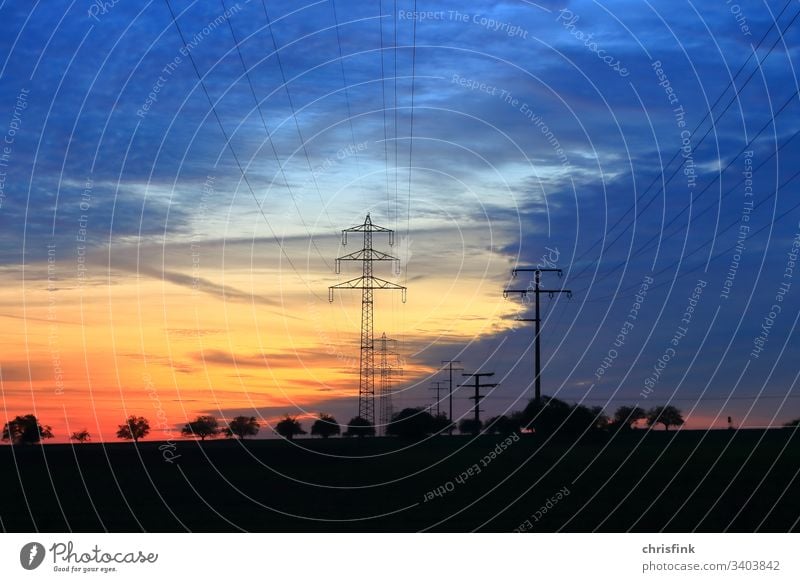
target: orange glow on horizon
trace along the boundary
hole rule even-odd
[[[294,274],[273,269],[213,268],[204,264],[201,273],[169,265],[110,271],[107,252],[87,257],[87,277],[76,280],[70,259],[64,259],[48,281],[47,263],[27,265],[24,287],[15,271],[0,274],[8,282],[0,293],[4,323],[0,367],[5,421],[32,412],[53,429],[55,438],[47,442],[65,442],[71,432],[87,428],[95,441],[114,440],[117,427],[130,413],[147,417],[153,429],[150,438],[179,438],[179,428],[199,414],[211,413],[223,420],[238,414],[259,415],[270,421],[282,415],[278,411],[305,416],[317,412],[316,403],[357,396],[360,299],[357,291],[338,293],[333,304],[327,301],[327,286],[336,282],[335,275],[325,272],[307,274],[307,284]],[[403,339],[404,383],[412,383],[434,371],[409,354],[412,349],[419,352],[434,344],[456,345],[508,328],[510,316],[521,308],[500,298],[495,278],[508,271],[507,258],[487,252],[469,258],[482,266],[469,272],[457,264],[453,273],[421,273],[409,286],[409,302],[404,305],[389,293],[376,294],[375,332]]]

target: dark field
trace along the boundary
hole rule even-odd
[[[534,532],[571,531],[736,531],[740,532],[797,530],[800,516],[800,435],[794,430],[777,430],[651,432],[641,431],[580,442],[544,442],[533,435],[525,435],[484,465],[480,462],[504,437],[438,437],[416,445],[390,438],[277,441],[178,442],[175,463],[165,462],[156,442],[145,442],[136,447],[129,443],[0,447],[0,517],[5,531],[391,531],[510,531],[520,527]],[[457,482],[455,478],[477,464],[480,470]],[[439,487],[443,495],[428,494]]]

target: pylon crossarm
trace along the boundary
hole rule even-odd
[[[379,226],[370,222],[345,229],[342,230],[343,233],[352,232],[363,232],[367,231],[372,232],[392,232],[392,230],[384,227]]]
[[[373,276],[371,279],[372,281],[372,286],[369,288],[376,289],[380,289],[401,290],[401,299],[404,304],[407,298],[407,287],[399,285]]]
[[[361,276],[335,285],[329,286],[329,301],[333,302],[333,289],[348,289],[395,290],[400,290],[402,294],[402,301],[406,302],[407,287],[403,286],[375,277],[365,277]]]
[[[377,232],[388,233],[389,237],[389,245],[393,247],[394,241],[394,231],[390,229],[373,224],[368,214],[364,223],[360,225],[358,225],[342,230],[342,242],[343,246],[347,246],[347,233],[356,233],[360,232],[371,233]]]
[[[377,261],[399,261],[398,258],[374,249],[361,249],[359,250],[342,256],[335,259],[339,261],[347,260],[354,261],[372,260]]]
[[[362,276],[335,285],[329,286],[329,289],[337,289],[335,288],[344,289],[348,289],[363,288],[360,284],[365,278]]]

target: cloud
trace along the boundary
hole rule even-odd
[[[356,359],[337,355],[321,349],[302,348],[284,352],[274,353],[241,354],[212,349],[206,350],[192,354],[191,358],[197,363],[244,368],[273,369],[287,369],[292,370],[306,367],[311,369],[332,368],[347,368],[351,369],[358,364]]]

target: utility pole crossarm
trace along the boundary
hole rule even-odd
[[[507,289],[503,291],[503,297],[507,298],[509,294],[519,294],[523,297],[529,294],[536,293],[536,289]],[[569,299],[572,297],[572,291],[563,289],[539,289],[539,294],[547,294],[552,297],[555,293],[566,293]]]
[[[562,269],[556,268],[543,268],[534,267],[530,268],[518,268],[512,269],[512,276],[515,277],[518,273],[523,272],[532,272],[536,273],[547,272],[554,272],[558,273],[559,277],[563,276],[563,272]]]

